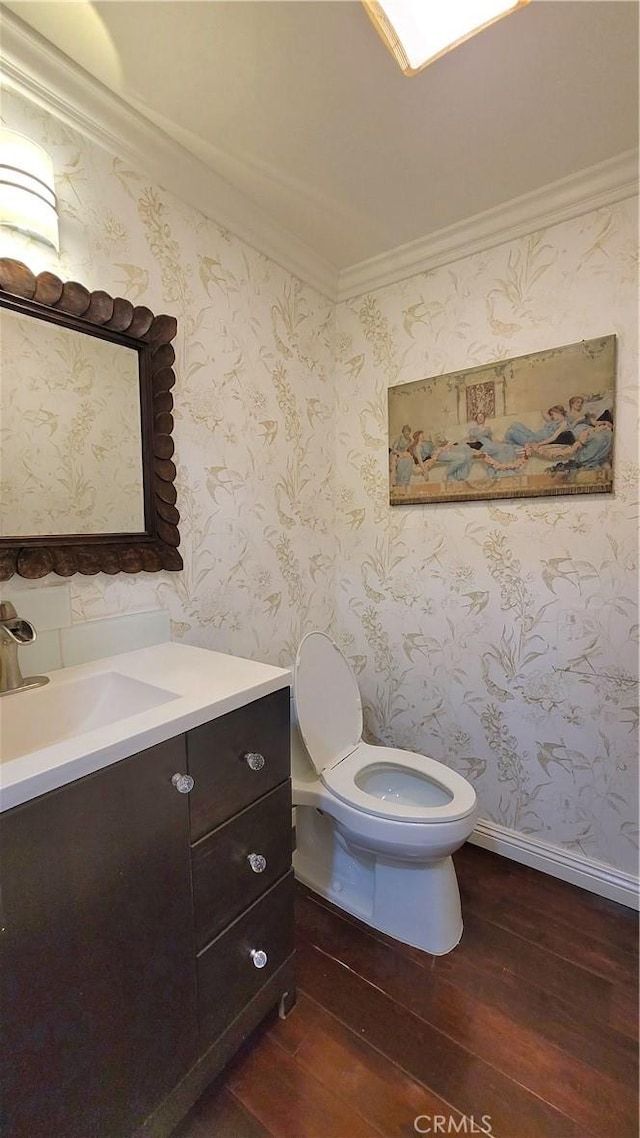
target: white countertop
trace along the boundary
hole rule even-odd
[[[0,701],[0,756],[2,748],[2,713],[9,701],[16,701],[11,714],[38,715],[38,692],[53,693],[81,679],[105,673],[112,673],[163,689],[175,696],[160,705],[70,737],[0,763],[0,810],[6,810],[225,714],[290,684],[290,671],[266,664],[182,644],[166,643],[49,673],[51,682],[43,688],[6,695]]]

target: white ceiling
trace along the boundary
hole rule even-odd
[[[347,0],[110,0],[91,4],[74,0],[18,1],[5,6],[208,165],[214,171],[339,270],[414,241],[633,148],[638,142],[638,3],[634,0],[537,0],[473,38],[414,77],[404,77],[377,36],[360,3]]]

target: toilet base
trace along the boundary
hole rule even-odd
[[[463,928],[459,891],[453,862],[450,856],[431,863],[410,862],[388,859],[351,847],[337,831],[329,816],[314,808],[297,806],[296,815],[297,847],[293,861],[296,877],[309,888],[372,927],[402,942],[434,955],[443,955],[454,949],[461,939]]]

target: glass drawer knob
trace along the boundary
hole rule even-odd
[[[182,794],[187,794],[191,792],[194,786],[194,781],[193,777],[187,774],[175,773],[172,777],[171,782],[178,792]]]
[[[257,874],[261,873],[266,869],[267,865],[266,859],[263,855],[255,853],[250,853],[247,858],[252,871]]]
[[[256,771],[261,770],[265,764],[265,758],[261,753],[255,752],[247,752],[244,756],[245,761],[251,770]]]
[[[252,949],[250,955],[255,968],[261,969],[266,966],[268,958],[266,953],[262,950]]]

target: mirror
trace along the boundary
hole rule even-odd
[[[141,532],[145,531],[138,354],[133,348],[77,332],[3,307],[0,311],[0,438],[2,461],[0,467],[0,536],[17,537]]]
[[[171,343],[178,329],[174,317],[153,315],[149,309],[72,282],[64,283],[46,271],[35,277],[23,263],[0,258],[0,504],[0,580],[14,574],[37,578],[53,571],[61,575],[181,569],[172,440],[173,418],[174,353]]]

